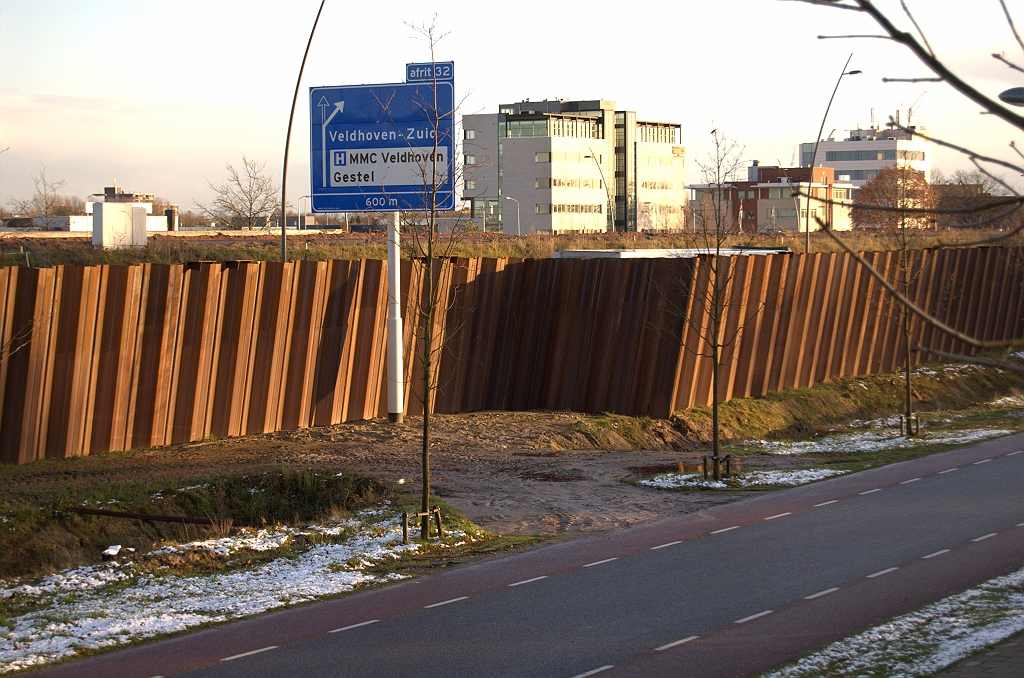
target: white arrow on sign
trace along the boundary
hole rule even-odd
[[[318,105],[321,109],[322,121],[322,161],[323,171],[322,186],[326,189],[328,180],[326,138],[326,125],[339,113],[343,113],[344,109],[344,101],[339,101],[334,104],[335,108],[325,120],[326,111],[330,104],[323,96]]]

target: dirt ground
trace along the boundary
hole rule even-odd
[[[659,492],[619,481],[626,476],[675,469],[679,461],[696,462],[703,452],[669,421],[647,421],[645,431],[631,431],[632,440],[650,449],[637,450],[614,430],[617,424],[606,417],[555,412],[484,412],[435,416],[431,466],[433,492],[483,528],[499,534],[552,533],[619,529],[682,513],[690,513],[749,496],[750,492],[692,493]],[[324,427],[193,443],[139,451],[49,462],[44,473],[37,467],[19,482],[19,467],[8,467],[5,486],[12,490],[42,490],[70,479],[87,483],[90,476],[102,481],[199,477],[274,465],[327,467],[358,472],[392,481],[416,498],[420,489],[422,419],[415,417],[398,426],[378,419]],[[764,464],[788,465],[789,459],[764,457]],[[637,420],[622,419],[623,426]]]

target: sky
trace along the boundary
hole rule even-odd
[[[768,164],[796,165],[796,145],[813,140],[845,61],[864,74],[843,78],[826,122],[824,136],[868,124],[873,108],[879,120],[913,106],[913,124],[926,126],[930,134],[1009,160],[1014,130],[941,83],[882,83],[882,78],[932,75],[904,47],[876,38],[817,40],[818,35],[879,34],[875,25],[856,13],[783,0],[637,0],[620,6],[559,0],[495,3],[430,0],[361,2],[327,0],[310,50],[295,115],[288,172],[289,202],[309,193],[308,87],[400,82],[407,62],[430,61],[429,48],[412,27],[434,23],[442,37],[436,48],[437,61],[455,61],[456,92],[464,113],[496,112],[498,105],[527,99],[610,99],[646,120],[679,122],[687,152],[688,182],[701,182],[697,161],[706,157],[713,127],[742,143],[745,159]],[[161,197],[188,210],[213,196],[208,184],[226,180],[226,163],[241,164],[242,155],[261,160],[279,183],[290,106],[301,61],[319,0],[260,1],[256,0],[0,0],[0,150],[0,202],[33,194],[33,176],[45,164],[47,179],[67,181],[63,192],[85,198],[111,184]],[[990,57],[996,52],[1024,62],[997,0],[905,0],[937,52],[955,71],[989,96],[1024,83],[1024,78]],[[935,150],[932,164],[948,174],[971,163],[955,152]],[[897,0],[878,0],[898,25],[911,28]],[[1024,0],[1006,0],[1019,25],[1024,25]]]

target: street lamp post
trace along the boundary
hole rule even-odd
[[[594,153],[592,148],[590,148],[590,155],[584,156],[584,158],[588,158],[593,160],[599,171],[605,190],[608,204],[611,226],[611,227],[606,230],[614,231],[615,227],[615,208],[608,183],[603,172],[603,168],[597,157]]]
[[[509,200],[516,203],[517,217],[517,233],[520,237],[521,235],[520,206],[518,200],[509,196],[505,196],[505,200]]]
[[[307,211],[309,206],[309,202],[311,199],[311,194],[299,197],[297,201],[297,206],[299,210],[297,228],[299,231],[305,230],[306,223],[305,216],[305,211],[302,210],[301,205],[303,199],[307,200]]]
[[[810,228],[811,198],[813,194],[813,172],[815,165],[816,157],[823,130],[830,108],[843,76],[862,74],[861,70],[846,70],[853,55],[852,52],[846,62],[841,73],[831,96],[821,123],[816,139],[815,144],[810,163],[810,168],[808,184],[806,217],[805,220],[805,253],[810,253],[810,241],[809,236]]]

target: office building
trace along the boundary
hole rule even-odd
[[[471,202],[473,219],[486,230],[514,234],[583,232],[680,230],[685,218],[685,148],[680,145],[681,129],[677,123],[639,121],[634,111],[616,110],[615,102],[606,100],[576,101],[555,100],[535,102],[527,101],[499,106],[499,113],[463,116],[464,154],[463,198]]]
[[[907,132],[897,127],[899,120],[897,114],[896,123],[887,123],[883,129],[873,122],[868,128],[851,130],[847,138],[840,141],[830,138],[820,141],[814,162],[815,166],[832,167],[839,180],[843,178],[859,187],[875,178],[882,168],[899,165],[923,172],[926,179],[930,181],[931,143],[916,134],[925,132],[925,127],[907,126]],[[801,143],[801,166],[806,167],[810,166],[815,143]]]
[[[704,230],[737,233],[755,233],[801,232],[807,228],[807,208],[810,201],[810,231],[821,230],[817,218],[832,230],[842,231],[852,229],[850,205],[857,187],[846,181],[835,182],[835,169],[823,167],[809,168],[786,168],[775,166],[761,166],[756,159],[748,169],[746,181],[729,181],[720,186],[692,185],[688,188],[692,223],[690,228],[697,232]],[[719,200],[717,212],[721,217],[721,222],[715,223],[715,206],[713,202]]]

